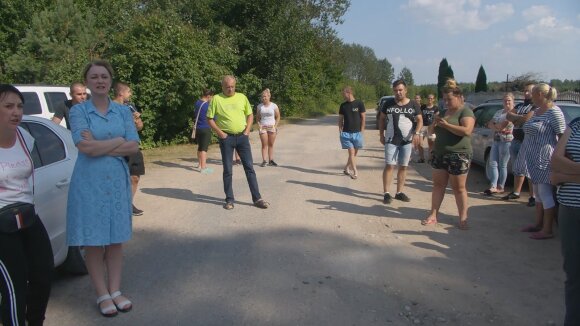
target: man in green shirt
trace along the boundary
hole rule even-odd
[[[232,178],[233,154],[235,150],[239,153],[245,172],[253,200],[255,206],[263,209],[268,208],[269,204],[261,198],[258,185],[256,174],[253,167],[253,162],[249,137],[251,127],[253,120],[253,115],[251,106],[247,98],[244,94],[235,92],[236,80],[234,76],[228,75],[222,79],[222,93],[213,97],[207,112],[208,123],[218,136],[221,155],[222,155],[224,189],[226,196],[224,208],[230,210],[234,208],[234,197],[232,185]]]

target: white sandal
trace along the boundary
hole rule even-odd
[[[101,314],[105,317],[113,317],[117,315],[118,311],[113,300],[113,305],[109,305],[103,308],[101,308],[100,304],[105,301],[107,300],[111,300],[112,302],[112,298],[111,295],[107,294],[98,298],[96,302]]]
[[[118,311],[125,312],[129,312],[132,308],[132,302],[128,300],[129,299],[124,300],[118,304],[113,300],[123,294],[119,291],[117,291],[111,294],[111,298],[116,307]]]

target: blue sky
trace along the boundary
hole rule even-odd
[[[379,59],[386,58],[395,67],[395,77],[404,66],[411,69],[416,85],[436,83],[439,63],[445,56],[453,69],[457,80],[461,82],[475,82],[479,66],[483,64],[488,81],[505,81],[506,75],[515,76],[530,72],[538,74],[541,79],[580,79],[580,0],[516,0],[512,1],[480,0],[351,0],[350,8],[343,18],[345,23],[335,27],[340,38],[346,43],[355,43],[372,48]]]

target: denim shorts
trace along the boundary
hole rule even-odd
[[[342,148],[342,149],[346,149],[353,148],[359,149],[363,147],[363,137],[361,133],[362,132],[341,132],[340,135],[340,140]]]
[[[385,162],[387,165],[391,165],[408,166],[411,156],[413,144],[409,143],[404,145],[397,145],[386,143],[385,146]]]
[[[432,168],[445,170],[451,175],[458,175],[467,174],[469,170],[471,162],[472,155],[467,153],[449,153],[441,156],[433,155],[431,162]]]

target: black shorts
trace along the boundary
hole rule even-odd
[[[458,175],[467,174],[469,170],[471,162],[472,156],[467,153],[449,153],[439,156],[434,154],[432,158],[431,163],[432,168],[437,169],[442,169],[447,171],[451,175]]]
[[[129,171],[131,176],[138,176],[146,174],[145,173],[144,157],[140,149],[138,152],[127,157],[128,161]]]
[[[204,128],[200,129],[196,129],[196,136],[195,141],[198,145],[198,151],[203,151],[207,152],[208,150],[209,145],[211,141],[212,131],[211,133],[211,128]]]

